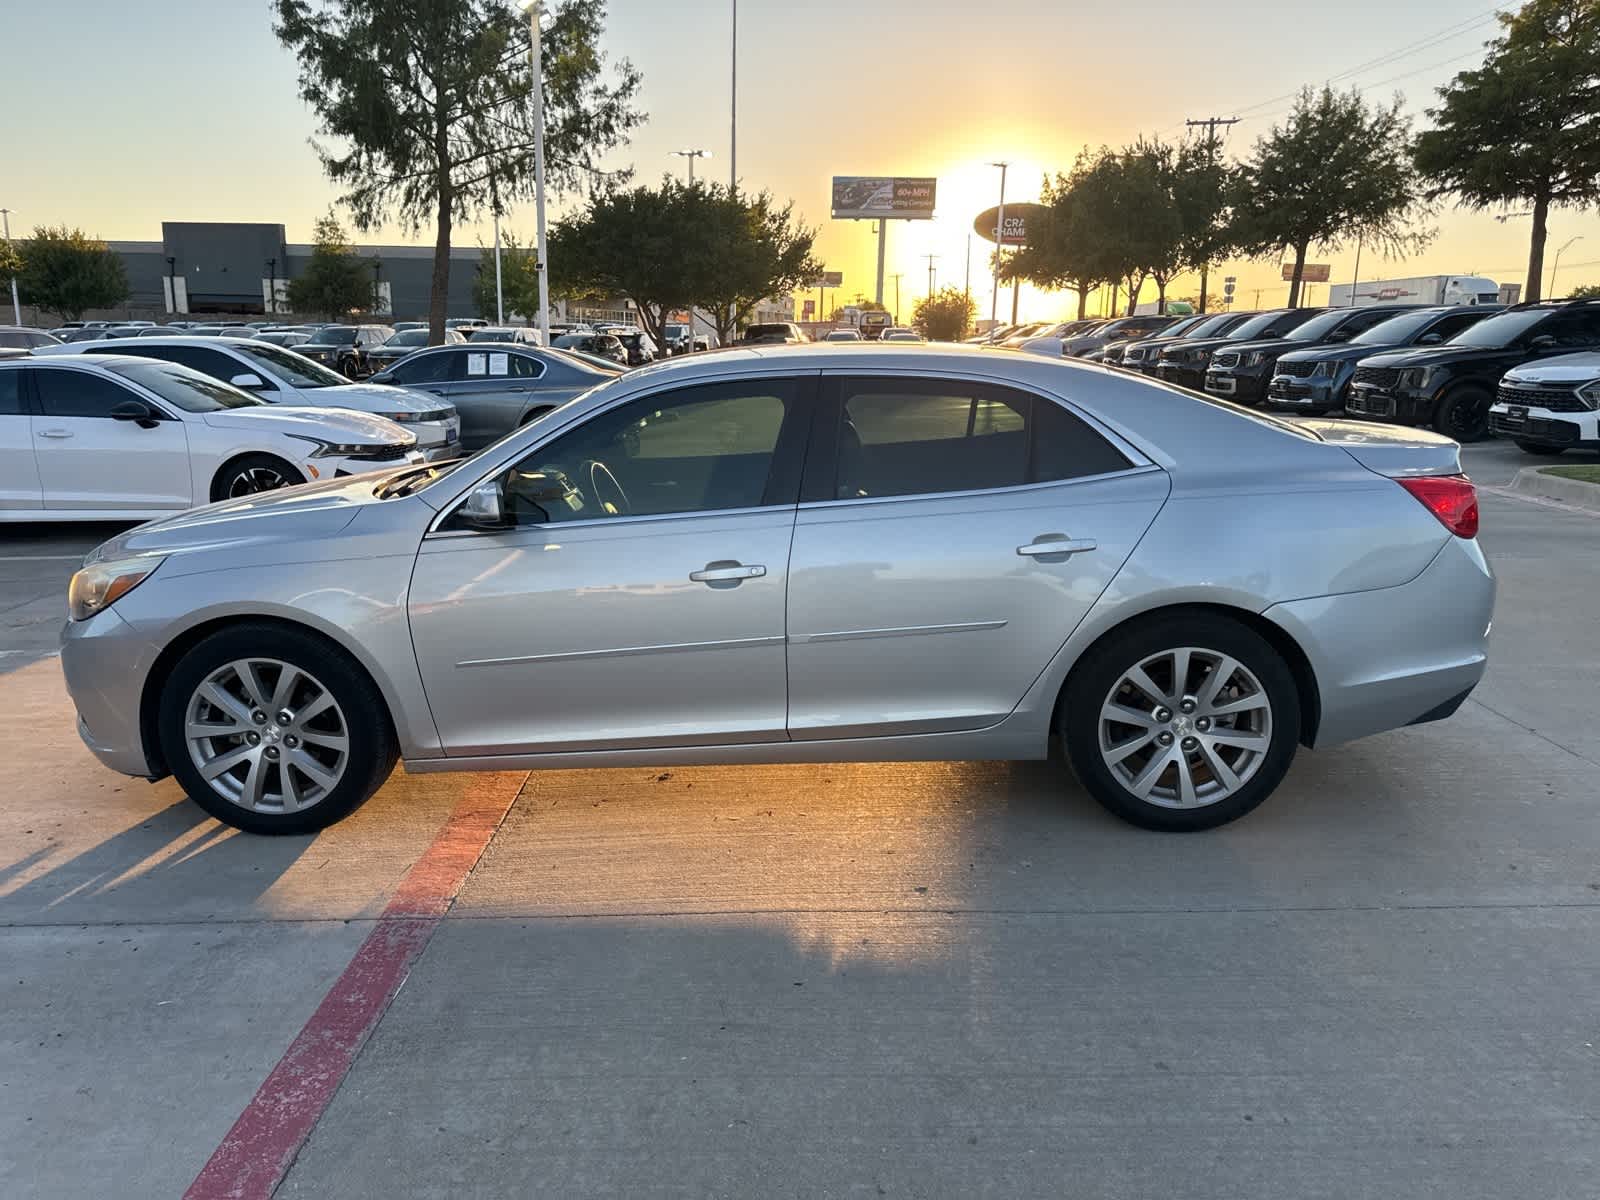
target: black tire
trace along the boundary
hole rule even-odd
[[[256,494],[306,482],[304,475],[287,461],[270,454],[253,454],[243,456],[226,464],[212,482],[211,497],[213,502],[245,495]],[[266,486],[269,476],[276,476],[284,482],[271,486]]]
[[[1461,443],[1473,443],[1484,439],[1488,434],[1488,415],[1495,396],[1488,390],[1474,385],[1465,385],[1451,389],[1439,404],[1433,423],[1434,430]]]
[[[313,633],[267,624],[240,624],[207,636],[182,657],[164,685],[158,716],[158,730],[165,763],[191,800],[219,821],[251,833],[275,835],[309,834],[337,822],[364,803],[385,782],[399,756],[383,697],[364,670],[342,649]],[[190,756],[185,734],[187,706],[197,687],[215,671],[229,663],[251,657],[275,659],[307,671],[330,693],[342,711],[349,748],[343,775],[323,797],[294,812],[263,812],[243,807],[211,788]]]
[[[1107,635],[1079,660],[1065,686],[1056,729],[1075,773],[1092,796],[1109,811],[1136,826],[1159,831],[1190,832],[1214,828],[1238,819],[1262,803],[1281,782],[1295,755],[1301,728],[1300,696],[1293,674],[1277,650],[1259,634],[1238,621],[1214,612],[1171,613],[1132,623]],[[1104,762],[1099,742],[1101,708],[1124,674],[1153,655],[1182,647],[1199,647],[1233,657],[1257,678],[1270,703],[1272,727],[1267,747],[1254,774],[1231,794],[1198,808],[1171,808],[1142,798],[1131,792]]]
[[[1534,443],[1520,440],[1514,443],[1524,453],[1541,456],[1559,456],[1565,452],[1566,447]]]

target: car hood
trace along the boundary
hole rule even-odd
[[[1297,348],[1306,348],[1309,344],[1281,338],[1279,339],[1267,339],[1236,343],[1232,343],[1227,347],[1231,350],[1237,350],[1242,356],[1257,352],[1280,353]]]
[[[1515,358],[1520,352],[1515,349],[1471,346],[1447,346],[1403,349],[1366,356],[1361,360],[1363,364],[1382,368],[1399,369],[1447,365],[1454,362],[1486,359],[1499,355]]]
[[[1506,381],[1528,384],[1558,385],[1580,385],[1600,378],[1600,353],[1586,352],[1549,358],[1515,368],[1506,374]]]
[[[317,441],[369,445],[413,444],[416,440],[415,436],[398,423],[376,414],[333,408],[270,405],[229,409],[203,414],[204,423],[215,428],[265,431],[313,438]]]
[[[1286,352],[1279,356],[1278,362],[1346,362],[1362,360],[1406,348],[1402,346],[1365,345],[1352,345],[1348,343],[1339,343]]]
[[[1161,349],[1164,353],[1170,350],[1181,350],[1185,351],[1196,350],[1212,351],[1224,346],[1234,346],[1240,344],[1224,337],[1198,339],[1174,339],[1162,345]]]
[[[307,403],[352,409],[368,413],[413,412],[435,411],[443,405],[440,398],[392,385],[364,383],[352,383],[301,390],[300,394]]]
[[[232,547],[284,544],[301,547],[333,537],[347,528],[365,506],[377,503],[375,486],[393,472],[370,472],[213,503],[141,525],[102,544],[87,557],[86,562],[136,557],[190,554]],[[414,469],[407,464],[395,471]]]

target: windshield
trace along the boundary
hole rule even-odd
[[[468,338],[469,342],[495,341],[511,341],[515,339],[515,330],[507,327],[484,327],[473,329],[470,333]]]
[[[1504,348],[1550,315],[1552,310],[1537,308],[1505,313],[1482,321],[1468,328],[1449,340],[1448,344],[1455,346],[1473,346],[1489,348]]]
[[[1206,317],[1185,332],[1183,336],[1197,338],[1219,336],[1240,319],[1238,314],[1224,313]]]
[[[1396,345],[1408,343],[1439,318],[1439,310],[1423,310],[1390,318],[1350,339],[1351,345]]]
[[[1342,308],[1332,310],[1311,318],[1296,328],[1284,334],[1285,340],[1309,342],[1318,342],[1349,318],[1350,310]]]
[[[263,367],[280,381],[298,388],[316,388],[347,385],[347,379],[299,354],[254,340],[246,344],[237,344],[232,348],[240,355]]]
[[[348,326],[330,326],[317,331],[314,337],[314,342],[320,345],[349,345],[355,342],[358,331],[356,327]]]
[[[428,343],[429,330],[425,329],[412,329],[399,332],[386,341],[383,345],[392,347],[405,346],[422,346]]]
[[[238,389],[183,366],[158,360],[107,364],[107,370],[141,385],[175,406],[187,412],[200,413],[263,405],[265,402]]]
[[[1225,335],[1229,340],[1245,340],[1262,336],[1269,327],[1282,318],[1284,314],[1275,311],[1260,314],[1246,320]]]

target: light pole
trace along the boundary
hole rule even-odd
[[[923,256],[927,259],[928,265],[928,295],[930,302],[935,295],[935,282],[936,276],[935,267],[935,263],[939,256],[931,253]]]
[[[694,184],[694,163],[696,158],[708,158],[712,157],[711,151],[696,148],[695,149],[677,150],[670,152],[671,156],[683,157],[687,160],[688,174],[688,184],[692,188]]]
[[[997,212],[996,235],[996,262],[994,274],[991,307],[991,328],[998,327],[998,291],[1000,280],[1001,255],[1003,239],[1005,186],[1008,162],[1001,161],[988,164],[1001,170],[1000,181],[999,204]]]
[[[737,0],[731,0],[730,89],[730,173],[729,180],[731,193],[737,191],[736,150],[737,144],[737,53],[738,39]]]
[[[10,280],[10,287],[14,317],[14,324],[21,326],[19,299],[17,283],[14,273]],[[3,225],[4,238],[8,248],[12,245],[9,230],[9,209],[0,209],[0,221]]]
[[[1549,292],[1549,298],[1553,299],[1556,294],[1555,283],[1561,257],[1564,251],[1577,241],[1583,240],[1583,235],[1577,235],[1567,241],[1556,251],[1550,277]]]
[[[894,273],[892,277],[895,283],[895,298],[894,323],[896,326],[900,325],[900,282],[903,277],[903,273]]]
[[[538,279],[540,343],[546,346],[550,345],[549,325],[549,296],[546,227],[542,60],[540,20],[541,0],[521,0],[529,16],[530,34],[530,61],[532,76],[535,136],[536,232],[537,275]]]
[[[505,322],[503,299],[503,286],[500,219],[500,209],[496,179],[491,169],[490,180],[493,220],[495,277],[496,286],[497,324],[503,326]]]

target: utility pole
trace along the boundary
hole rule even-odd
[[[696,148],[694,149],[677,150],[669,152],[671,156],[683,157],[687,159],[688,171],[688,184],[691,189],[694,185],[694,164],[696,158],[711,158],[711,151]]]
[[[895,285],[894,325],[900,325],[900,284],[903,277],[903,273],[895,273],[892,275]]]
[[[10,280],[10,287],[14,316],[14,324],[21,326],[20,308],[17,283],[14,273]],[[12,245],[9,230],[9,209],[0,208],[0,223],[3,223],[3,235],[8,248]]]
[[[928,261],[928,295],[930,302],[935,293],[935,262],[939,256],[931,253],[923,256]]]
[[[1214,165],[1217,151],[1216,131],[1219,126],[1228,127],[1239,123],[1239,118],[1222,118],[1213,116],[1202,120],[1186,120],[1185,125],[1192,128],[1201,127],[1206,128],[1206,143],[1208,155],[1208,165]],[[1200,311],[1204,314],[1207,310],[1208,263],[1202,263],[1200,271]]]
[[[971,302],[971,264],[972,232],[968,231],[966,239],[965,274],[964,291],[967,301]]]
[[[737,193],[736,149],[737,145],[737,55],[738,37],[737,0],[731,0],[730,106],[730,193]]]

